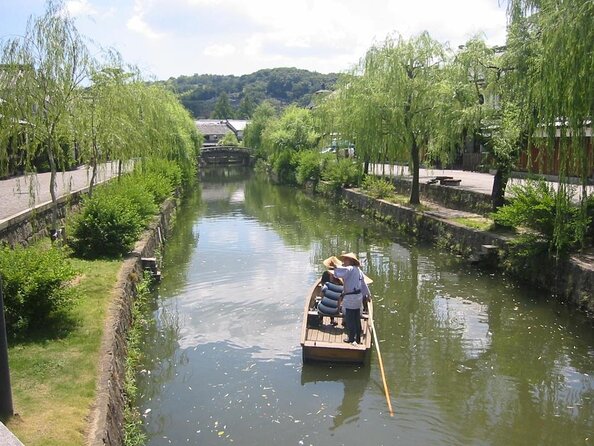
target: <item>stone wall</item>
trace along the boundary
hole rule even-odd
[[[343,189],[340,193],[346,203],[360,211],[370,213],[375,217],[389,222],[398,227],[402,227],[408,232],[437,244],[461,255],[473,263],[488,263],[492,266],[504,269],[500,259],[507,254],[508,239],[500,235],[467,227],[431,214],[373,198],[355,190]],[[540,262],[538,270],[523,272],[519,279],[523,282],[542,288],[586,312],[590,317],[594,317],[594,258],[583,256],[574,256],[562,264]]]
[[[90,415],[90,425],[87,439],[90,446],[119,446],[123,445],[124,425],[124,411],[126,404],[124,392],[125,368],[127,353],[127,334],[132,322],[132,308],[136,291],[136,284],[143,274],[141,257],[155,257],[155,251],[164,241],[170,227],[171,219],[176,209],[176,200],[170,199],[162,206],[160,214],[154,220],[123,264],[120,269],[111,304],[109,308],[103,335],[100,356],[99,374],[96,399]]]
[[[19,213],[4,221],[0,222],[0,241],[8,245],[13,248],[18,245],[27,246],[42,238],[49,236],[49,229],[51,228],[52,210],[52,203],[48,202],[37,206]],[[58,217],[60,226],[63,226],[67,214],[78,207],[81,199],[86,194],[88,189],[86,188],[58,199]]]
[[[486,216],[492,212],[492,204],[490,195],[475,192],[451,186],[443,186],[436,184],[431,185],[420,182],[419,189],[421,199],[434,202],[451,209],[461,210],[475,213]],[[410,195],[411,183],[411,179],[393,178],[392,181],[398,193],[406,196]]]

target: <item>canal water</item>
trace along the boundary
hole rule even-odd
[[[139,375],[139,406],[150,445],[396,445],[571,445],[594,444],[594,340],[592,325],[538,291],[522,288],[495,272],[478,270],[453,256],[405,237],[326,198],[310,196],[298,190],[273,185],[245,170],[221,169],[204,173],[198,188],[185,201],[164,251],[163,279],[157,290],[154,322],[146,331],[144,351],[146,357]],[[305,294],[323,270],[322,259],[342,251],[358,252],[365,272],[374,280],[375,321],[395,415],[388,413],[376,354],[367,366],[302,365],[299,341]]]

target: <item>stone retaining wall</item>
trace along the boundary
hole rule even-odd
[[[476,213],[481,215],[488,216],[492,211],[492,204],[490,195],[475,192],[452,186],[443,186],[436,184],[431,185],[420,182],[419,186],[420,198],[437,203],[447,208]],[[407,196],[410,195],[411,183],[411,179],[395,178],[391,179],[395,187],[397,193]]]
[[[141,257],[155,257],[155,251],[164,241],[170,227],[171,219],[176,209],[176,201],[170,198],[161,208],[160,215],[154,219],[142,238],[120,268],[112,302],[109,308],[103,335],[100,356],[100,364],[96,400],[91,412],[87,444],[94,446],[119,446],[123,445],[124,423],[124,411],[126,404],[124,392],[125,368],[127,353],[127,334],[132,322],[132,308],[136,291],[136,284],[143,274]]]
[[[49,229],[51,228],[52,214],[52,202],[47,202],[30,209],[23,211],[4,221],[0,222],[0,240],[12,248],[18,245],[28,246],[38,240],[49,236]],[[85,188],[58,199],[58,213],[59,225],[63,225],[67,214],[78,206],[82,197],[86,195],[88,188]]]
[[[397,226],[402,226],[419,237],[436,243],[462,255],[471,262],[486,263],[504,269],[499,260],[507,253],[508,238],[500,235],[467,227],[431,214],[373,198],[355,190],[343,189],[340,193],[346,203],[360,211],[371,213],[379,219],[386,220]],[[543,288],[585,311],[590,317],[594,317],[594,266],[591,259],[575,256],[563,264],[540,264],[539,271],[525,272],[520,279],[524,282]]]

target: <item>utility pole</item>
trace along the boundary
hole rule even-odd
[[[13,408],[8,359],[8,349],[6,327],[4,313],[3,290],[2,278],[0,275],[0,416],[5,417],[12,416],[14,413]]]

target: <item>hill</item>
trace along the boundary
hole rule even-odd
[[[307,106],[310,102],[313,93],[321,89],[332,89],[338,77],[337,73],[323,74],[295,68],[275,68],[260,70],[254,73],[240,76],[228,75],[195,74],[191,76],[181,76],[163,81],[178,93],[183,104],[196,118],[205,118],[210,117],[221,94],[225,93],[233,110],[233,118],[247,119],[250,113],[260,103],[265,100],[269,100],[274,103],[277,108],[281,109],[290,104],[296,104],[300,106]]]

